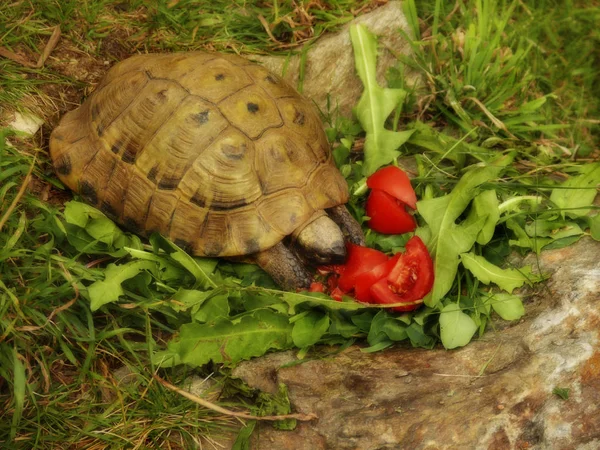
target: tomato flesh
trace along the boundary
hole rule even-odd
[[[407,175],[403,170],[395,166],[388,166],[377,171],[367,179],[367,186],[373,190],[380,190],[385,192],[404,203],[414,210],[416,207],[417,198],[415,192]]]
[[[374,268],[369,271],[362,273],[355,277],[354,294],[354,298],[360,301],[369,303],[372,302],[372,297],[370,291],[371,286],[381,279],[387,276],[395,265],[398,260],[401,256],[401,253],[398,253],[387,261],[374,267]]]
[[[341,290],[348,293],[354,287],[356,278],[361,273],[369,271],[388,260],[388,256],[377,250],[350,243],[347,243],[347,249],[348,253],[347,260],[344,271],[340,276],[338,285]]]
[[[367,225],[375,231],[386,234],[400,234],[413,231],[416,227],[416,222],[414,218],[410,213],[406,211],[404,204],[386,192],[379,190],[372,190],[366,202],[366,213],[370,219]]]
[[[370,293],[374,302],[379,304],[406,303],[406,306],[400,306],[392,309],[399,311],[408,311],[416,308],[433,287],[434,279],[433,262],[424,243],[418,236],[414,236],[406,243],[406,251],[400,257],[387,276],[381,279],[371,286]]]
[[[325,292],[325,286],[323,283],[319,282],[312,282],[309,288],[309,291],[312,292],[321,292],[321,293]]]

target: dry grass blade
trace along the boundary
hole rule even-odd
[[[257,416],[241,412],[238,412],[226,409],[179,388],[164,380],[157,375],[153,375],[153,378],[168,389],[173,391],[198,404],[219,413],[238,418],[250,420],[277,421],[288,419],[295,419],[301,421],[311,421],[318,417],[314,414],[291,414],[271,416]]]
[[[11,60],[26,67],[30,68],[34,68],[37,66],[26,59],[26,58],[9,50],[4,47],[0,47],[0,56]]]
[[[51,36],[48,41],[42,53],[39,58],[35,67],[40,69],[44,64],[47,59],[56,46],[59,40],[61,35],[60,26],[55,26]]]
[[[270,38],[272,40],[276,43],[281,44],[281,42],[277,40],[273,34],[272,33],[269,25],[266,19],[261,15],[259,15],[258,18],[261,23],[263,26],[266,32]]]
[[[30,181],[31,181],[33,169],[34,169],[36,161],[34,157],[28,172],[17,194],[14,198],[10,205],[7,209],[5,213],[0,220],[0,232],[4,225],[11,215],[13,211],[24,194]]]

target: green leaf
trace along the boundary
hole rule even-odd
[[[488,220],[487,216],[466,220],[461,223],[457,223],[459,218],[467,208],[473,198],[479,194],[479,186],[497,177],[503,168],[496,166],[474,167],[463,175],[450,194],[442,197],[419,201],[417,205],[418,211],[429,226],[431,234],[427,244],[434,262],[435,281],[431,292],[424,300],[426,305],[435,306],[440,300],[452,287],[459,263],[459,255],[471,249]]]
[[[521,298],[519,296],[505,293],[497,293],[490,295],[485,304],[490,304],[496,313],[504,320],[518,320],[524,315],[525,311]]]
[[[426,333],[423,325],[413,322],[406,328],[406,332],[410,340],[413,347],[417,347],[429,349],[433,348],[436,342],[434,338]]]
[[[377,41],[364,25],[354,25],[349,29],[355,57],[355,64],[358,75],[362,82],[364,90],[354,111],[366,134],[364,149],[364,157],[363,174],[367,176],[375,172],[378,168],[394,161],[401,154],[397,149],[406,142],[413,132],[413,130],[398,132],[385,129],[384,125],[388,117],[405,98],[407,92],[402,89],[390,89],[379,87],[376,77]]]
[[[170,352],[179,355],[179,362],[195,366],[201,366],[210,362],[232,364],[254,357],[261,356],[270,350],[290,349],[293,345],[292,336],[292,327],[287,316],[265,309],[261,309],[233,320],[223,318],[207,324],[192,323],[183,325],[180,330],[179,337],[169,343],[168,347]],[[154,362],[161,362],[156,359],[165,355],[157,355]]]
[[[598,241],[600,241],[600,214],[596,214],[596,215],[592,217],[589,219],[590,229],[590,233],[592,238]]]
[[[482,218],[484,218],[483,226],[478,235],[477,236],[476,242],[481,245],[485,245],[490,242],[494,234],[496,226],[500,217],[500,212],[498,208],[499,204],[495,190],[485,190],[478,195],[473,199],[471,208],[469,215],[465,221],[465,224],[476,222]]]
[[[550,200],[560,209],[563,216],[576,217],[584,216],[588,214],[595,198],[598,192],[598,185],[600,185],[600,163],[590,163],[580,167],[580,175],[571,177],[559,187],[554,189],[550,196]]]
[[[460,255],[462,264],[466,268],[481,282],[488,285],[491,281],[504,290],[510,293],[516,288],[520,287],[526,282],[531,283],[532,278],[530,266],[526,266],[518,270],[510,268],[508,269],[503,269],[491,263],[481,256],[476,255],[472,253],[464,253]]]
[[[143,271],[148,271],[156,275],[157,267],[156,263],[149,261],[134,261],[123,265],[109,264],[105,271],[105,279],[95,282],[88,287],[87,291],[90,301],[90,306],[92,311],[98,310],[101,306],[118,300],[119,296],[124,295],[123,289],[121,285],[123,282],[136,276]]]
[[[570,388],[568,388],[554,387],[552,391],[553,394],[558,396],[559,397],[564,400],[568,400],[570,391]]]
[[[21,358],[15,347],[13,350],[13,380],[12,393],[14,401],[14,409],[12,413],[11,434],[11,439],[15,438],[19,424],[22,418],[26,391],[27,379],[25,367],[21,360]]]
[[[440,316],[440,335],[441,341],[446,349],[451,349],[464,346],[470,342],[478,328],[476,324],[470,316],[461,311],[459,305],[455,303],[450,303],[442,309]]]
[[[64,216],[67,222],[78,226],[81,228],[85,228],[90,218],[101,218],[105,215],[95,208],[84,203],[75,201],[70,201],[65,204]]]
[[[192,318],[197,321],[203,323],[207,322],[211,323],[220,318],[225,318],[229,317],[230,310],[228,294],[220,294],[218,295],[214,295],[194,309],[197,310],[193,313]]]
[[[257,421],[255,420],[250,420],[246,422],[246,425],[241,428],[231,449],[232,450],[251,450],[251,443],[250,439],[253,432],[255,428]]]
[[[177,262],[191,274],[196,279],[196,287],[200,287],[204,289],[218,287],[210,275],[214,270],[219,260],[212,258],[195,258],[189,255],[175,244],[157,233],[150,237],[152,244],[166,251],[173,260]]]
[[[327,331],[330,324],[330,320],[328,315],[317,311],[311,311],[293,323],[292,336],[295,347],[304,348],[313,345],[318,342]]]

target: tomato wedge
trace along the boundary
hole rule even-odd
[[[340,276],[338,286],[344,292],[348,292],[352,290],[355,285],[356,277],[360,274],[371,270],[380,264],[388,261],[388,256],[377,250],[350,243],[348,243],[347,248],[348,254],[345,268]]]
[[[414,210],[416,207],[417,198],[415,192],[407,175],[403,170],[395,166],[388,166],[377,171],[367,179],[367,186],[373,190],[380,190],[385,192],[404,203]]]
[[[407,305],[393,308],[398,311],[408,311],[416,309],[432,288],[434,280],[433,262],[425,245],[418,236],[414,236],[406,243],[406,251],[400,257],[393,268],[386,277],[381,279],[371,286],[370,293],[373,302],[380,304],[405,303]]]
[[[413,216],[407,212],[403,203],[389,194],[381,190],[372,190],[366,202],[366,213],[370,218],[368,226],[375,231],[386,234],[400,234],[413,231],[416,227],[416,222]]]
[[[398,253],[387,261],[374,267],[371,271],[364,272],[356,276],[354,288],[354,298],[360,301],[369,303],[372,302],[372,297],[370,291],[371,286],[381,279],[386,277],[394,267],[401,256],[401,253]]]

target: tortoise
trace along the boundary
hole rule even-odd
[[[125,228],[142,236],[159,232],[192,255],[227,258],[259,264],[284,289],[306,288],[312,283],[306,265],[343,262],[346,254],[344,238],[358,244],[365,244],[361,227],[344,206],[349,197],[347,183],[334,164],[322,123],[315,106],[284,81],[258,64],[236,55],[202,52],[136,55],[120,62],[111,68],[81,106],[65,115],[50,136],[50,153],[56,173],[64,184]]]

